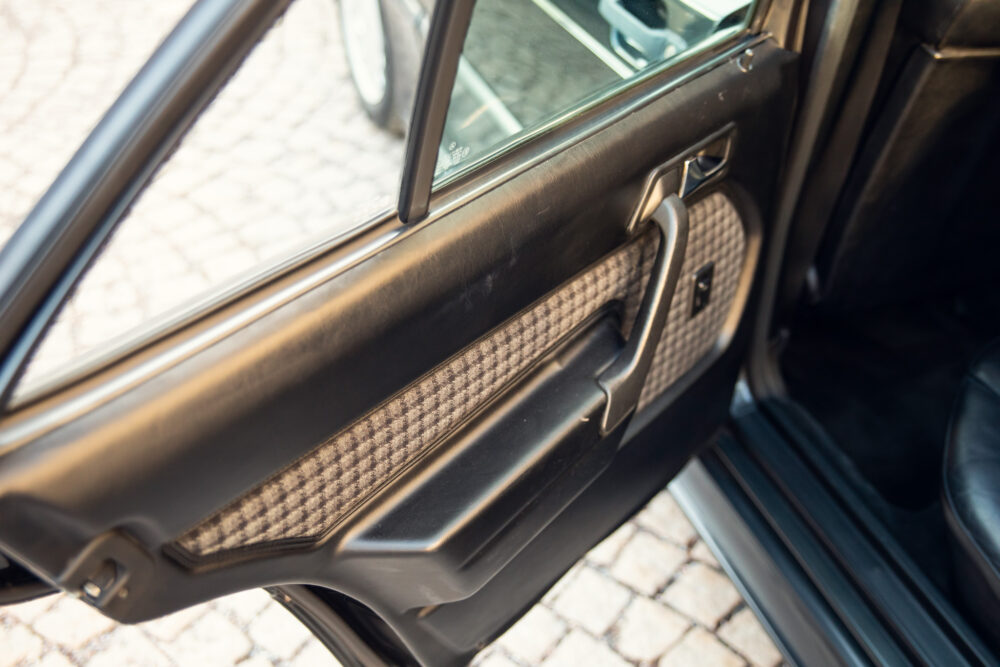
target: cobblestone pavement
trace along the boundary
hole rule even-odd
[[[280,26],[273,30],[205,115],[133,210],[63,313],[31,366],[35,378],[73,358],[240,275],[315,240],[345,231],[393,200],[402,152],[401,140],[376,130],[361,114],[349,83],[330,1],[298,0]],[[779,663],[780,655],[666,491],[632,520],[588,554],[526,617],[476,659],[481,665],[660,664],[738,665]],[[187,0],[141,3],[130,0],[0,0],[0,243],[4,242],[130,77],[188,6]],[[0,610],[0,665],[312,665],[337,664],[307,630],[262,590],[234,595],[138,626],[119,626],[72,597],[54,596]]]

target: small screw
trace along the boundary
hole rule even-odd
[[[746,73],[752,70],[753,66],[754,50],[748,48],[737,58],[736,63],[742,73]]]
[[[97,599],[102,594],[102,589],[95,583],[91,581],[88,581],[83,584],[82,588],[84,593],[89,597],[93,599]]]

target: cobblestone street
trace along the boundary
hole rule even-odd
[[[34,359],[26,381],[30,383],[142,325],[304,246],[348,231],[394,203],[403,148],[401,139],[374,128],[360,108],[351,87],[332,0],[298,0],[220,95],[138,202],[62,313]],[[781,655],[666,490],[635,517],[590,552],[522,620],[476,659],[480,665],[776,665]],[[117,94],[191,3],[187,0],[0,0],[0,247],[4,243]],[[337,665],[323,646],[277,602],[260,590],[240,593],[138,626],[120,626],[76,599],[60,595],[0,609],[0,665]]]

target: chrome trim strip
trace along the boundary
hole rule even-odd
[[[1000,48],[996,47],[945,47],[939,49],[931,45],[923,44],[922,48],[936,60],[971,59],[987,59],[1000,57]]]

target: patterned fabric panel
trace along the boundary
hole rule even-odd
[[[714,193],[692,207],[689,216],[690,226],[685,258],[675,295],[672,301],[666,325],[639,401],[640,410],[661,394],[709,352],[718,340],[737,293],[746,253],[746,238],[742,223],[732,203],[722,193]],[[710,299],[707,306],[691,318],[695,273],[710,263],[715,265]]]
[[[615,299],[637,302],[628,292],[637,292],[643,276],[651,270],[656,245],[648,235],[618,251],[475,344],[223,510],[182,537],[178,544],[193,554],[201,555],[277,541],[319,536],[443,436],[455,428],[602,306]]]
[[[500,394],[520,373],[529,368],[581,323],[614,299],[626,302],[625,322],[633,320],[655,256],[656,236],[649,234],[622,248],[502,326],[182,536],[176,544],[197,558],[289,540],[305,540],[321,537],[415,459],[452,432],[483,405]],[[732,302],[743,261],[745,242],[742,226],[733,205],[721,194],[714,194],[691,208],[688,248],[678,293],[642,400],[647,403],[693,365],[714,343]],[[711,260],[716,263],[712,299],[704,311],[690,319],[690,274]]]

